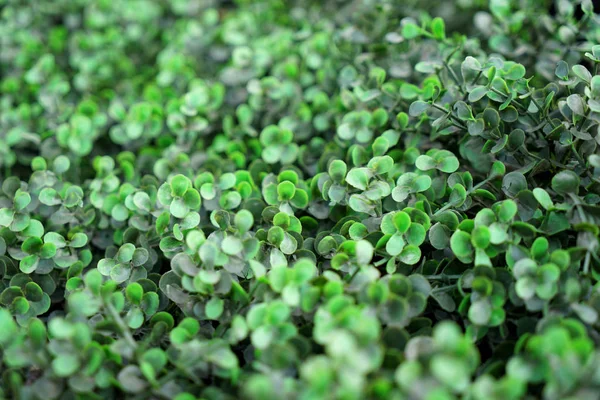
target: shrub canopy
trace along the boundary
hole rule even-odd
[[[600,388],[600,132],[600,20],[590,0],[332,1],[71,0],[0,1],[0,365],[2,398],[33,399],[369,399],[428,400],[597,399]]]

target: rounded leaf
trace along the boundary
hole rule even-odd
[[[559,194],[564,195],[570,193],[574,194],[578,194],[579,191],[580,179],[578,175],[572,171],[568,170],[563,170],[557,174],[552,178],[551,185],[553,190]]]
[[[401,233],[405,233],[409,228],[411,225],[411,218],[406,212],[400,211],[394,214],[392,218],[392,221],[397,231]]]
[[[471,235],[466,232],[458,230],[459,231],[455,231],[450,240],[450,246],[455,255],[460,258],[464,258],[468,257],[472,254],[473,250],[471,243]]]
[[[191,186],[190,180],[185,175],[179,174],[173,177],[170,182],[171,192],[172,197],[183,197],[184,195]]]

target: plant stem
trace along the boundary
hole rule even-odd
[[[348,284],[350,284],[353,280],[360,270],[360,266],[358,266],[351,276],[349,280],[348,279]]]
[[[131,346],[134,351],[137,350],[137,343],[129,330],[129,327],[125,323],[119,314],[112,305],[108,302],[104,302],[104,306],[115,322],[121,331],[122,334],[127,343]]]
[[[425,278],[429,280],[435,280],[454,279],[459,279],[463,276],[461,275],[446,275],[443,274],[439,275],[424,275]]]
[[[452,285],[440,287],[435,287],[437,288],[432,289],[432,292],[439,293],[443,292],[450,291],[456,288],[456,284],[452,284]]]
[[[511,103],[515,104],[515,106],[519,108],[524,112],[526,113],[525,115],[529,117],[534,123],[535,125],[539,125],[540,121],[533,115],[529,113],[527,113],[527,108],[515,99],[511,99]],[[509,95],[503,93],[496,89],[490,86],[490,90],[495,93],[505,98],[509,98]]]
[[[445,60],[443,63],[443,64],[448,71],[451,77],[458,87],[460,92],[463,94],[465,93],[465,92],[455,72],[449,65]]]
[[[462,129],[467,130],[466,126],[462,124],[462,121],[455,116],[454,116],[452,112],[441,106],[435,103],[432,103],[432,106],[438,110],[446,114],[448,114],[450,118],[454,120],[454,121],[457,125],[456,126]]]
[[[590,266],[589,268],[590,260],[590,251],[586,252],[585,260],[584,261],[583,272],[585,275],[589,274],[589,272]]]
[[[480,188],[486,184],[491,180],[490,178],[486,178],[486,179],[482,181],[478,184],[474,186],[466,192],[467,196],[476,190]],[[448,203],[436,211],[433,215],[433,217],[437,216],[438,215],[442,212],[452,207],[453,205],[452,203]]]
[[[242,309],[251,303],[252,297],[258,288],[263,282],[259,280],[258,279],[255,285],[254,285],[248,294],[248,301],[246,302],[240,303],[236,309],[233,314],[234,316],[239,314]],[[219,335],[220,339],[224,336],[227,331],[228,327],[224,329],[223,329]],[[227,326],[231,324],[231,319],[227,324]]]

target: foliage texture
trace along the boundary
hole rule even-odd
[[[14,399],[299,399],[497,400],[530,399],[596,399],[600,390],[600,20],[590,0],[329,1],[75,0],[0,0],[0,397]]]

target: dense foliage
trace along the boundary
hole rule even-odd
[[[434,400],[597,399],[600,387],[600,20],[590,0],[413,0],[295,1],[273,0],[224,2],[195,0],[0,0],[0,337],[1,398],[22,399],[389,399]]]

